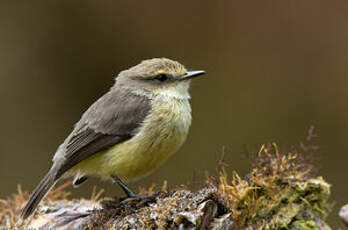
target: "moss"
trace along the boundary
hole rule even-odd
[[[293,222],[288,226],[287,225],[287,229],[292,230],[317,230],[315,229],[327,230],[331,229],[323,220],[315,214],[310,212],[311,211],[300,211]]]
[[[322,177],[315,177],[312,172],[313,166],[298,153],[281,153],[275,142],[261,147],[255,164],[249,175],[244,180],[236,173],[232,174],[232,179],[229,183],[227,172],[223,169],[220,175],[218,184],[208,180],[209,184],[216,189],[219,201],[233,214],[232,217],[235,223],[238,228],[275,229],[288,229],[290,225],[302,223],[311,226],[312,220],[305,220],[300,218],[299,213],[305,210],[317,217],[326,218],[330,209],[330,204],[327,202],[330,195],[330,185],[324,181]]]

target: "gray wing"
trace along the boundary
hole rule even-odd
[[[133,94],[127,90],[112,88],[111,90],[92,105],[83,115],[80,121],[76,124],[72,133],[67,139],[63,145],[63,152],[58,153],[63,155],[58,156],[59,160],[61,159],[60,166],[55,178],[57,179],[67,171],[80,162],[92,155],[108,148],[114,145],[127,140],[135,135],[140,125],[144,120],[150,111],[151,107],[150,101],[147,97]]]

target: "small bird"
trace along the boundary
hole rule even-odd
[[[114,86],[104,95],[91,105],[74,127],[72,132],[58,148],[53,158],[53,166],[35,189],[21,214],[22,219],[28,218],[35,210],[40,202],[54,185],[62,178],[73,177],[73,186],[77,186],[84,182],[91,176],[96,176],[106,180],[111,180],[119,185],[128,197],[140,197],[125,185],[124,181],[133,181],[148,175],[161,165],[165,160],[180,148],[185,141],[191,124],[191,113],[189,87],[192,78],[204,74],[204,71],[188,71],[181,63],[165,58],[156,58],[143,61],[137,65],[119,73],[115,80]]]

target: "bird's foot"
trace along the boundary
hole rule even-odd
[[[141,204],[144,204],[149,202],[153,202],[156,196],[158,196],[158,193],[148,194],[138,194],[132,191],[117,175],[112,175],[112,177],[113,181],[119,185],[125,193],[127,197],[123,197],[116,200],[118,201],[118,206],[121,206],[125,204],[129,204],[133,202],[131,201],[135,201]]]

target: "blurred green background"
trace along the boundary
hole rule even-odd
[[[191,181],[194,176],[206,170],[214,172],[222,147],[226,147],[227,159],[231,168],[243,174],[248,172],[248,161],[242,156],[246,149],[255,150],[258,145],[273,139],[285,149],[305,138],[309,126],[314,124],[319,135],[317,142],[321,147],[316,156],[319,160],[320,173],[333,185],[333,200],[337,201],[329,222],[334,228],[342,226],[337,217],[338,208],[348,201],[347,167],[348,155],[348,65],[348,0],[264,1],[114,1],[2,1],[0,3],[0,126],[0,178],[1,182],[0,197],[6,197],[15,191],[18,183],[22,184],[25,190],[32,190],[49,168],[54,151],[71,130],[73,125],[90,105],[112,86],[115,74],[147,58],[156,57],[168,57],[182,62],[190,69],[204,69],[208,74],[192,84],[193,123],[189,137],[182,149],[154,174],[140,182],[130,185],[136,187],[168,179],[170,185],[175,186]],[[116,186],[94,180],[73,191],[73,196],[89,196],[93,185],[106,188],[108,196],[116,193]]]

